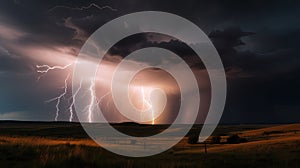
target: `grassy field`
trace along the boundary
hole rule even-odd
[[[16,122],[0,122],[0,167],[102,167],[223,167],[276,167],[280,168],[285,167],[300,167],[300,124],[278,125],[235,125],[219,126],[212,136],[220,135],[221,141],[219,144],[210,144],[208,139],[207,149],[208,153],[204,153],[204,144],[187,144],[187,136],[179,143],[171,149],[163,153],[154,156],[142,158],[135,158],[120,156],[110,152],[100,147],[89,138],[78,123],[48,123]],[[158,126],[118,125],[119,129],[125,132],[132,129],[131,127],[135,128],[132,134],[138,133],[142,130],[149,129],[154,130],[164,129],[165,126]],[[227,144],[226,139],[231,135],[237,135],[248,140],[246,142],[235,144]]]

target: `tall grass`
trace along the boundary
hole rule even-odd
[[[31,145],[27,143],[8,143],[0,145],[0,167],[70,167],[74,168],[78,167],[82,168],[87,167],[123,167],[127,168],[136,167],[220,167],[224,168],[229,167],[300,167],[300,160],[298,159],[300,155],[300,151],[291,150],[279,151],[270,150],[265,152],[256,153],[255,151],[241,152],[238,151],[230,152],[210,153],[206,154],[202,153],[188,154],[175,154],[173,149],[155,156],[143,158],[131,158],[117,155],[107,151],[100,147],[92,146],[70,144],[48,145]]]

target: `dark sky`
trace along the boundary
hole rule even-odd
[[[226,106],[222,119],[222,123],[283,123],[300,121],[300,106],[299,102],[300,88],[300,54],[299,50],[300,38],[300,1],[261,1],[257,0],[231,1],[201,1],[197,0],[185,1],[169,1],[153,0],[141,1],[137,0],[101,1],[90,1],[84,0],[80,1],[68,0],[64,1],[58,0],[49,1],[31,0],[12,0],[1,2],[0,8],[0,119],[33,120],[53,120],[55,113],[55,103],[45,103],[45,101],[58,95],[62,90],[63,82],[60,72],[53,72],[37,81],[38,75],[35,65],[49,63],[61,56],[76,56],[84,42],[94,31],[107,22],[122,15],[134,12],[152,10],[174,13],[191,21],[201,28],[211,39],[218,51],[225,67],[228,85],[228,92]],[[121,55],[129,53],[135,44],[142,44],[155,45],[146,39],[141,35],[124,42],[126,49],[120,47],[110,52]],[[154,44],[171,48],[183,57],[191,54],[181,42],[175,40]],[[62,116],[58,120],[67,120],[67,110],[62,102]]]

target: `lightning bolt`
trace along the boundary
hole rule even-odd
[[[95,81],[93,80],[91,80],[91,83],[89,88],[90,96],[91,98],[90,103],[88,107],[88,118],[89,122],[92,122],[92,115],[93,111],[96,98],[94,91],[95,85]]]
[[[56,112],[55,121],[56,121],[58,120],[60,108],[59,107],[61,100],[67,93],[68,87],[68,82],[67,84],[70,74],[68,74],[66,78],[64,84],[65,82],[64,87],[64,92],[62,93],[58,96],[49,100],[48,100],[44,102],[48,103],[52,102],[56,100],[57,101],[56,104]]]
[[[155,123],[154,113],[153,106],[150,100],[149,102],[146,98],[145,94],[144,87],[141,87],[142,101],[143,101],[142,108],[144,109],[145,108],[145,104],[151,109],[152,117],[152,125],[156,124]]]
[[[75,99],[79,92],[82,87],[82,81],[81,79],[79,87],[77,89],[72,97],[71,96],[72,101],[69,107],[70,117],[69,118],[69,122],[72,122],[73,118],[73,113],[74,115],[73,110],[73,108],[75,103]]]

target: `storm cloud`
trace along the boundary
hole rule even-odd
[[[252,123],[295,122],[300,120],[299,107],[300,61],[298,46],[300,42],[299,2],[267,1],[250,0],[242,1],[214,1],[206,2],[193,0],[188,2],[180,1],[162,1],[154,0],[141,2],[137,0],[125,1],[118,0],[114,1],[88,1],[84,0],[74,1],[68,0],[60,1],[56,0],[43,2],[35,0],[24,1],[23,0],[1,2],[0,11],[0,119],[48,120],[53,120],[55,109],[52,103],[46,105],[44,101],[57,95],[63,85],[63,76],[67,73],[55,71],[37,82],[38,75],[35,68],[37,64],[52,64],[66,65],[69,60],[75,59],[85,41],[94,31],[107,22],[122,15],[134,12],[150,10],[169,12],[187,18],[201,28],[209,37],[217,49],[225,67],[228,83],[228,92],[226,108],[222,119],[222,123]],[[188,46],[180,41],[166,35],[154,34],[140,34],[125,38],[115,45],[108,53],[107,60],[115,62],[136,50],[145,47],[159,47],[168,49],[179,55],[192,67],[196,69],[205,69],[202,63]],[[61,120],[66,120],[67,113],[62,113]]]

